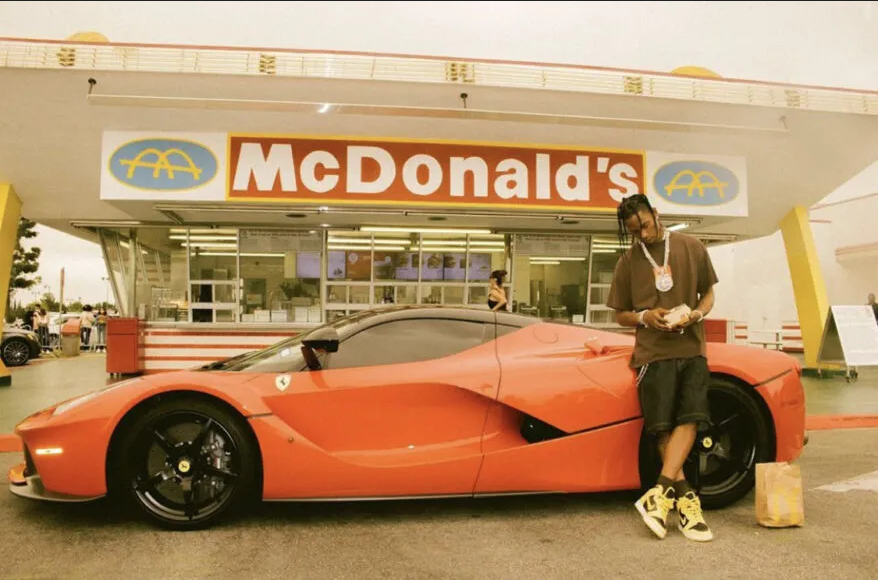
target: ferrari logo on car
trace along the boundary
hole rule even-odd
[[[290,375],[280,375],[276,377],[275,383],[278,390],[282,392],[286,390],[290,383]]]
[[[189,461],[184,459],[179,462],[178,466],[178,470],[182,473],[186,473],[190,470],[191,466],[190,462]]]
[[[712,447],[713,443],[712,438],[708,436],[709,437],[705,437],[702,441],[704,448],[708,449]]]

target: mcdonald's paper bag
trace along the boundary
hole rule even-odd
[[[758,524],[767,527],[791,527],[804,525],[804,507],[800,466],[785,462],[777,463],[757,463],[756,468],[756,515]]]

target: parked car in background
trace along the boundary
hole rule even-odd
[[[4,328],[0,345],[0,355],[4,364],[8,367],[12,367],[25,365],[30,359],[39,357],[41,352],[41,346],[37,334],[31,330],[7,325]]]

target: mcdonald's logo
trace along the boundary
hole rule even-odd
[[[110,156],[109,165],[110,173],[121,183],[138,189],[160,191],[189,190],[200,187],[208,183],[216,176],[218,169],[218,162],[215,154],[205,146],[193,141],[161,138],[150,138],[130,142],[121,146]]]
[[[682,205],[699,206],[714,206],[728,203],[738,196],[740,189],[740,183],[734,172],[720,164],[693,160],[694,161],[677,161],[665,164],[654,173],[653,182],[656,195],[670,202]]]

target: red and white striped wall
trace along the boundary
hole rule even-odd
[[[781,350],[790,353],[803,353],[803,345],[800,324],[796,321],[784,321],[779,329],[751,329],[747,322],[729,321],[732,342],[738,344],[763,347],[758,341],[773,341],[779,330],[782,345]]]
[[[144,373],[153,373],[187,369],[269,346],[289,337],[297,335],[302,329],[277,330],[223,329],[214,330],[169,328],[151,328],[147,326],[141,333],[139,347],[139,364]]]

